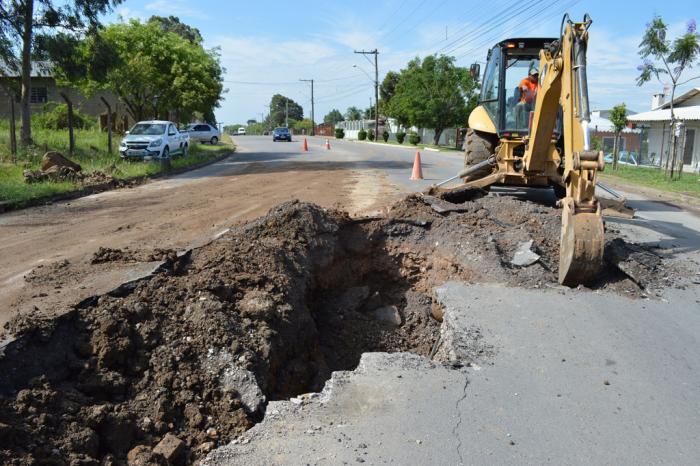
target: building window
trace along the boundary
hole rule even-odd
[[[32,87],[30,97],[30,103],[35,104],[42,104],[48,102],[48,92],[46,87]]]
[[[613,152],[614,146],[614,135],[609,137],[602,137],[602,145],[604,153],[608,154]],[[626,149],[626,139],[621,136],[619,142],[619,150],[622,151]]]

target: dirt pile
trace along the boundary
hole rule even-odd
[[[121,464],[128,459],[143,464],[192,463],[218,445],[230,441],[262,417],[266,400],[285,398],[321,388],[331,371],[353,369],[364,351],[411,351],[430,357],[439,333],[439,322],[431,316],[432,288],[448,280],[505,282],[527,287],[556,286],[560,218],[557,210],[509,198],[483,197],[447,210],[414,195],[396,204],[383,217],[351,219],[346,214],[299,202],[281,204],[256,221],[234,229],[213,242],[180,257],[161,250],[167,262],[154,276],[81,303],[62,317],[32,321],[17,319],[7,329],[18,337],[0,351],[0,463]],[[613,290],[640,289],[615,267],[609,266],[596,286]],[[516,267],[509,262],[522,243],[531,240],[540,260],[526,268]],[[141,252],[104,249],[94,255],[95,262],[131,260]]]
[[[177,261],[177,252],[172,249],[166,249],[158,248],[151,250],[129,249],[131,248],[118,249],[101,247],[92,255],[91,264],[99,264],[113,262],[143,262],[166,261]]]

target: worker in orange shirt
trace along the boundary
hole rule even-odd
[[[520,93],[520,104],[526,104],[528,111],[533,109],[535,100],[539,86],[539,73],[537,68],[532,67],[527,77],[521,80],[519,85]]]

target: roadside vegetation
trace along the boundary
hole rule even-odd
[[[0,120],[0,202],[9,202],[14,206],[26,205],[34,200],[80,190],[84,188],[83,184],[71,181],[26,183],[23,176],[24,170],[38,170],[43,156],[47,151],[54,150],[68,156],[68,131],[45,128],[39,123],[40,119],[35,117],[33,128],[34,145],[21,147],[14,161],[9,149],[9,120]],[[82,166],[83,173],[101,172],[115,179],[128,181],[152,176],[168,171],[177,171],[215,159],[233,151],[234,147],[229,135],[223,135],[220,143],[215,146],[193,142],[187,157],[177,157],[172,159],[170,169],[165,168],[158,161],[142,162],[122,161],[117,152],[119,136],[115,135],[113,142],[113,155],[108,153],[107,133],[99,131],[94,125],[86,129],[75,129],[75,153],[69,158]]]
[[[619,164],[617,170],[613,171],[606,171],[600,176],[613,180],[618,180],[622,182],[652,188],[659,190],[668,192],[686,194],[700,199],[700,174],[696,173],[682,173],[676,180],[671,180],[662,169],[651,167],[639,167]]]

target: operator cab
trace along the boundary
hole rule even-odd
[[[524,96],[520,89],[520,82],[529,76],[531,70],[539,70],[540,50],[548,46],[557,39],[551,38],[516,38],[502,41],[489,50],[482,85],[479,105],[483,105],[497,130],[499,137],[514,138],[526,136],[529,130],[530,112],[534,110],[534,100]],[[559,116],[555,132],[560,134],[561,116]],[[471,73],[478,73],[478,67]]]

